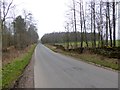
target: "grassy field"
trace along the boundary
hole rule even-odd
[[[54,46],[48,45],[46,45],[46,46],[55,52],[56,52],[66,55],[71,56],[78,59],[75,60],[81,60],[87,62],[93,63],[98,65],[99,66],[107,67],[115,70],[118,70],[118,60],[113,58],[109,58],[99,55],[91,53],[85,53],[79,54],[75,52],[69,52],[61,50],[57,50]]]
[[[120,40],[117,40],[116,43],[117,48],[119,46],[120,48]]]
[[[76,42],[69,42],[69,48],[73,48],[72,47],[74,48]],[[55,43],[58,45],[64,45],[62,46],[67,47],[67,43]],[[90,40],[88,43],[89,48],[90,47],[92,47],[92,44]],[[80,47],[81,46],[81,42],[77,42],[77,46]],[[83,42],[83,47],[87,47],[86,42]],[[98,46],[98,43],[100,42],[96,41],[96,46]]]
[[[69,46],[71,46],[68,48],[72,48],[73,47],[74,48],[76,42],[69,42]],[[64,45],[62,46],[67,47],[67,43],[55,43],[58,45]],[[120,46],[120,40],[116,40],[116,45],[117,47]],[[89,48],[90,47],[92,47],[92,44],[90,40],[88,43]],[[87,47],[86,42],[83,42],[83,47]],[[82,46],[81,45],[81,42],[77,42],[78,47]],[[99,43],[97,40],[96,43],[97,48]]]
[[[30,49],[31,50],[27,50],[29,51],[21,57],[14,58],[16,59],[12,61],[14,62],[12,62],[8,64],[3,67],[2,68],[2,88],[10,88],[22,73],[25,68],[28,64],[31,59],[32,55],[34,51],[34,49],[36,45],[32,45]]]

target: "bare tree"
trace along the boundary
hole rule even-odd
[[[96,31],[95,18],[95,0],[93,2],[93,9],[92,7],[93,11],[93,20],[94,24],[93,22],[94,30],[93,28],[94,32],[94,39],[93,37],[94,41],[93,39],[94,43],[94,47],[96,47]]]
[[[109,22],[108,15],[108,11],[107,7],[108,9],[107,4],[106,2],[106,46],[108,46],[108,20]]]
[[[101,43],[101,47],[103,47],[103,14],[102,13],[103,1],[101,0],[100,3],[100,37]]]
[[[10,1],[12,2],[8,3],[4,0],[0,3],[2,3],[1,6],[2,4],[1,8],[2,6],[2,13],[1,11],[2,17],[1,24],[2,32],[3,38],[2,36],[2,41],[5,41],[3,42],[4,46],[3,44],[4,48],[2,49],[6,49],[7,47],[7,41],[8,43],[7,38],[7,37],[5,29],[6,26],[5,25],[6,19],[9,12],[11,8],[12,7],[15,7],[13,6],[12,5],[13,1],[13,0]]]
[[[116,13],[115,6],[115,0],[113,0],[113,45],[115,48],[116,44],[116,24],[115,13]]]
[[[1,6],[2,2],[0,0],[0,27],[1,25],[1,19],[2,21],[1,14],[1,10],[2,4]]]
[[[109,27],[110,39],[110,45],[112,48],[112,30],[110,17],[110,2],[107,2],[107,9],[109,22]]]
[[[2,5],[3,11],[2,9],[3,13],[2,24],[2,28],[4,28],[4,24],[7,16],[9,12],[11,5],[12,7],[13,0],[8,4],[8,6],[5,5],[6,1],[5,3],[5,0],[3,0]]]
[[[66,33],[66,40],[67,46],[66,47],[68,51],[69,48],[69,42],[70,44],[69,37],[69,23],[66,24],[68,25],[64,28],[67,30]]]
[[[78,31],[77,33],[77,29],[80,30],[81,33],[78,33],[81,35],[78,35],[78,36],[82,36],[80,37],[81,41],[81,47],[83,47],[83,42],[85,41],[87,46],[89,45],[88,42],[88,40],[86,34],[89,31],[88,28],[91,29],[91,40],[92,47],[97,47],[97,43],[98,45],[98,47],[104,47],[104,45],[108,46],[109,44],[112,48],[113,45],[115,48],[116,44],[116,5],[115,0],[113,0],[113,2],[112,3],[107,0],[107,2],[105,2],[102,0],[101,0],[97,2],[94,1],[96,0],[90,0],[92,1],[88,2],[90,8],[86,10],[87,4],[85,7],[84,5],[84,1],[82,0],[80,0],[77,2],[77,0],[72,0],[73,2],[73,6],[72,11],[73,9],[74,24],[74,28],[76,40],[75,41],[76,45],[78,44],[76,43],[79,38],[77,38]],[[79,9],[78,6],[76,5],[76,1],[78,4],[79,2]],[[90,16],[91,15],[86,16],[88,15],[85,13],[88,13],[92,15]],[[76,24],[79,22],[81,24]],[[86,24],[90,26],[89,27],[87,26],[86,25]],[[91,18],[91,22],[89,22],[90,20]],[[80,10],[77,10],[78,9]],[[77,12],[79,13],[76,13]],[[91,25],[91,28],[90,27]],[[97,42],[98,40],[98,43]]]
[[[93,31],[93,8],[92,10],[93,6],[93,2],[91,0],[91,38],[92,48],[93,46],[93,33],[92,35]]]
[[[82,5],[81,1],[82,0],[80,0],[79,5],[80,3],[80,20],[81,32],[81,49],[83,46],[83,24],[82,11],[82,7],[81,3]]]
[[[73,6],[74,18],[74,25],[75,33],[74,31],[75,35],[75,48],[77,48],[77,32],[76,19],[76,9],[75,4],[75,0],[73,0]]]
[[[1,0],[0,2],[0,68],[2,71],[2,35],[1,22]],[[0,83],[1,81],[0,85],[0,89],[2,89],[2,74],[0,74]]]
[[[84,10],[86,9],[83,9],[83,1],[82,3],[82,7],[83,17],[84,27],[85,35],[84,33],[85,37],[85,41],[88,48],[88,43],[86,33],[87,33],[86,28],[86,21],[85,16],[84,12],[85,14]]]

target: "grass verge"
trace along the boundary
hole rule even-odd
[[[100,55],[89,53],[77,54],[79,53],[74,52],[70,52],[57,49],[53,46],[49,45],[44,45],[46,46],[55,52],[56,52],[66,55],[71,56],[77,58],[77,60],[81,60],[87,62],[93,63],[97,65],[98,66],[100,66],[110,68],[114,70],[118,70],[119,69],[118,60],[113,58],[108,58]]]
[[[29,51],[26,53],[21,57],[19,57],[14,60],[13,59],[13,63],[12,61],[11,63],[6,65],[3,67],[2,68],[2,88],[11,88],[12,85],[13,87],[13,85],[18,78],[22,73],[25,68],[28,64],[31,59],[33,53],[36,45],[32,45]]]

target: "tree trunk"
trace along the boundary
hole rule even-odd
[[[107,4],[106,7],[106,46],[108,46],[108,13]]]
[[[93,14],[94,26],[94,49],[96,46],[96,31],[95,18],[95,0],[94,0],[93,5]]]
[[[108,10],[107,9],[108,13],[109,25],[110,38],[110,45],[112,48],[112,31],[110,18],[110,13],[109,6],[110,8],[109,2],[107,2],[107,6]]]
[[[113,45],[115,48],[116,44],[116,25],[115,12],[115,0],[113,0]]]
[[[84,13],[83,4],[82,2],[82,6],[83,18],[84,25],[85,35],[85,41],[88,48],[88,42],[86,34],[87,33],[86,28],[86,21],[84,17],[85,17]]]
[[[81,4],[81,0],[80,1],[80,19],[81,31],[81,49],[83,46],[83,28],[82,15],[82,10],[81,6],[82,8]]]
[[[75,0],[73,0],[73,4],[74,10],[73,8],[74,14],[74,20],[75,32],[75,48],[77,48],[77,33],[76,20],[76,13],[75,4]]]
[[[66,32],[67,36],[66,34],[67,38],[66,37],[67,41],[66,39],[67,43],[66,41],[67,44],[67,51],[69,48],[69,23],[67,23],[67,34]]]
[[[93,4],[91,0],[91,43],[93,48],[93,10],[92,7],[93,9]]]
[[[2,54],[2,24],[1,11],[1,1],[0,3],[0,56]],[[1,57],[0,58],[0,60],[2,60]]]
[[[100,2],[100,28],[99,26],[100,30],[99,34],[100,38],[100,42],[102,48],[103,46],[103,24],[102,26],[103,22],[102,9],[102,0]],[[100,46],[100,45],[99,44],[99,46]]]

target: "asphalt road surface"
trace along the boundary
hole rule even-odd
[[[34,82],[35,88],[118,88],[118,74],[119,73],[108,70],[92,65],[86,63],[81,61],[76,60],[73,58],[56,53],[52,51],[43,45],[39,43],[35,50],[34,59],[35,59],[34,70]],[[87,55],[86,56],[87,58]]]

